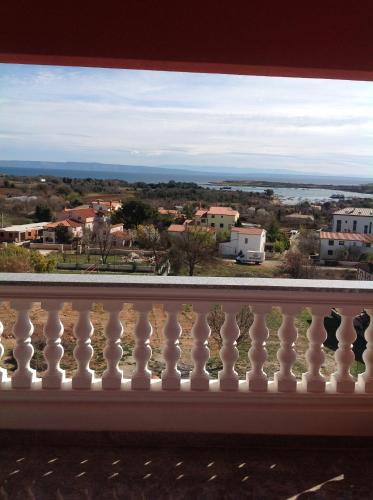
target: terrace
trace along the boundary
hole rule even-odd
[[[353,494],[360,498],[370,495],[368,483],[371,453],[360,441],[356,447],[351,437],[372,435],[372,327],[367,330],[366,372],[355,379],[349,371],[354,358],[351,348],[355,335],[352,319],[363,307],[372,312],[372,284],[357,282],[300,282],[296,281],[157,278],[125,278],[69,276],[1,275],[0,300],[10,301],[18,317],[13,329],[17,344],[14,354],[18,367],[11,380],[4,369],[0,375],[0,427],[8,431],[2,442],[0,476],[3,498],[50,498],[51,492],[58,498],[140,496],[144,498],[192,497],[233,498],[285,498],[318,493],[339,498]],[[4,3],[0,8],[0,62],[75,65],[287,76],[339,78],[372,80],[371,17],[367,3],[346,2],[335,8],[335,2],[314,1],[311,8],[302,2],[285,1],[269,5],[258,1],[239,3],[233,7],[231,2],[164,2],[165,10],[153,2],[108,2],[104,5],[35,4],[30,8],[21,3]],[[225,447],[215,452],[204,433],[203,438],[208,450],[189,450],[190,438],[180,448],[149,450],[149,440],[130,452],[110,441],[104,449],[91,433],[85,442],[80,431],[109,431],[225,433]],[[341,435],[347,437],[339,449],[330,441],[322,450],[307,442],[302,450],[289,453],[289,441],[263,448],[263,441],[241,452],[231,433],[292,435]],[[224,343],[221,353],[223,365],[218,380],[210,380],[205,368],[209,355],[206,316],[210,304],[223,304],[226,320],[221,331]],[[62,325],[57,315],[63,303],[71,302],[80,315],[75,327],[77,372],[68,380],[60,369]],[[98,379],[90,370],[92,326],[89,315],[92,302],[102,303],[111,316],[106,327],[107,344],[104,354],[108,370]],[[151,358],[149,310],[153,303],[163,303],[169,317],[164,330],[164,371],[160,380],[152,379],[147,364]],[[118,315],[123,303],[133,303],[138,312],[134,356],[137,366],[130,379],[123,379],[120,365],[122,328]],[[47,370],[40,379],[30,367],[32,326],[28,315],[33,303],[40,302],[49,315],[45,326]],[[318,372],[323,362],[322,343],[325,336],[322,319],[332,306],[340,309],[343,319],[340,329],[335,373],[327,380]],[[241,304],[250,305],[255,317],[251,330],[250,367],[244,381],[235,374],[237,327],[235,313]],[[191,304],[198,317],[193,329],[193,371],[183,380],[178,369],[180,328],[176,312],[185,303]],[[313,319],[309,331],[308,369],[298,381],[291,372],[296,358],[294,316],[300,307],[310,307]],[[282,345],[278,353],[279,369],[272,381],[265,373],[266,312],[273,306],[282,308],[283,322],[278,334]],[[35,449],[32,431],[37,430],[75,430],[73,448],[55,448],[49,443]],[[186,468],[184,472],[173,474],[172,466]]]
[[[0,274],[1,302],[9,302],[17,314],[13,330],[16,343],[14,352],[17,368],[11,378],[2,369],[0,399],[8,410],[0,416],[0,428],[19,429],[103,430],[111,431],[194,432],[319,435],[372,435],[371,421],[373,410],[373,361],[372,357],[373,325],[366,331],[367,348],[363,356],[367,368],[356,380],[349,372],[354,359],[352,344],[356,337],[352,319],[363,309],[372,314],[373,284],[369,282],[208,278],[87,276]],[[65,303],[71,303],[78,316],[74,329],[76,344],[74,355],[77,367],[70,380],[61,368],[63,325],[58,314]],[[216,380],[211,379],[206,369],[210,353],[208,346],[210,331],[207,316],[214,304],[221,304],[226,318],[220,332],[223,343],[220,352],[222,367]],[[94,352],[90,341],[95,334],[90,317],[92,303],[101,303],[109,315],[105,328],[106,344],[102,353],[107,368],[99,378],[89,366]],[[339,347],[335,354],[336,370],[328,379],[319,373],[324,361],[322,344],[326,337],[323,320],[332,307],[337,307],[343,318],[337,333]],[[28,314],[34,303],[39,303],[48,314],[44,327],[46,345],[43,353],[48,369],[39,377],[31,367],[33,326]],[[124,378],[120,363],[123,353],[121,345],[123,326],[119,316],[124,304],[132,304],[138,316],[134,334],[135,345],[132,355],[136,364],[130,378]],[[148,314],[154,304],[162,304],[168,316],[163,329],[162,355],[164,366],[160,379],[154,377],[148,365],[152,357],[150,342],[153,330]],[[250,330],[251,346],[248,352],[249,366],[245,379],[240,380],[235,367],[238,357],[236,341],[240,334],[236,316],[243,305],[249,305],[254,317]],[[191,305],[196,316],[191,334],[193,338],[192,354],[193,370],[183,379],[178,368],[181,351],[179,341],[183,336],[178,316],[183,304]],[[268,335],[266,316],[273,307],[280,308],[283,321],[278,331],[280,346],[277,353],[278,369],[271,381],[264,370],[267,355],[265,345]],[[312,314],[312,321],[308,330],[307,369],[297,381],[292,369],[297,360],[295,315],[307,306]]]
[[[373,322],[366,332],[365,371],[356,379],[349,373],[354,357],[351,346],[356,336],[352,318],[364,308],[373,314],[373,284],[369,282],[207,278],[8,274],[0,276],[0,301],[9,303],[17,313],[13,328],[16,345],[14,351],[17,368],[12,375],[2,368],[0,375],[0,434],[5,447],[0,455],[0,480],[7,495],[33,495],[46,499],[52,490],[60,498],[74,498],[78,495],[147,495],[155,499],[177,494],[186,499],[197,494],[221,497],[232,491],[232,498],[245,498],[249,495],[270,498],[299,498],[302,494],[341,495],[348,490],[362,496],[369,491],[368,477],[361,473],[361,462],[370,463],[371,448],[365,436],[372,436],[373,398]],[[208,346],[210,331],[207,316],[213,304],[222,304],[226,319],[221,329],[223,344],[220,353],[222,364],[217,380],[210,377],[206,367],[210,354]],[[342,323],[337,333],[339,348],[335,354],[336,370],[328,379],[319,373],[324,360],[322,344],[326,337],[323,319],[333,305],[342,313]],[[65,303],[71,303],[78,316],[74,329],[76,344],[74,355],[77,368],[70,379],[60,367],[64,329],[58,313]],[[154,304],[162,304],[168,316],[163,329],[163,370],[160,378],[154,378],[150,368],[152,331],[149,313]],[[243,305],[249,305],[255,317],[250,329],[249,368],[244,379],[239,379],[235,366],[238,356],[236,341],[239,331],[236,315]],[[121,337],[125,328],[119,316],[124,304],[129,302],[137,312],[133,356],[136,363],[130,378],[123,377]],[[106,344],[101,355],[105,358],[106,368],[101,377],[89,367],[94,353],[91,342],[96,335],[89,315],[93,304],[101,303],[108,314],[105,329]],[[47,313],[44,329],[46,343],[43,353],[48,368],[41,374],[31,368],[33,327],[29,312],[37,302]],[[278,370],[272,380],[265,373],[267,329],[266,316],[273,307],[281,309],[282,323],[279,329]],[[196,318],[192,329],[193,345],[192,349],[193,369],[186,375],[178,370],[183,334],[178,316],[183,304],[192,305]],[[313,314],[308,331],[307,369],[298,380],[291,371],[297,360],[297,331],[294,324],[295,315],[306,306]],[[313,470],[305,473],[305,464]],[[254,433],[262,437],[253,440]]]

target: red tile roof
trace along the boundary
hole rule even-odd
[[[85,208],[87,207],[81,208],[77,207],[73,209],[64,209],[64,211],[58,215],[62,216],[60,217],[64,217],[68,216],[70,218],[78,217],[84,220],[88,219],[89,218],[94,218],[96,214],[96,211],[92,208]]]
[[[253,235],[261,235],[261,234],[266,231],[262,228],[254,227],[233,227],[230,232],[234,232],[242,234]]]
[[[59,226],[69,227],[73,227],[77,228],[78,227],[82,227],[82,224],[77,222],[73,220],[68,219],[64,219],[64,220],[57,221],[53,223],[48,224],[45,228],[49,229],[55,228]]]
[[[196,217],[206,217],[207,215],[207,209],[198,209],[195,214]]]
[[[215,207],[210,207],[208,210],[208,214],[215,215],[223,215],[234,216],[239,215],[239,212],[235,210],[230,207],[226,207],[214,206]]]
[[[353,241],[359,241],[368,243],[372,243],[373,241],[373,235],[363,234],[359,233],[339,232],[320,232],[320,239],[340,240]]]

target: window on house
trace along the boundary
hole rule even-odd
[[[353,222],[353,231],[356,231],[357,227],[357,222],[355,219]]]
[[[215,218],[215,215],[211,215],[211,218]]]
[[[211,223],[211,227],[215,227],[215,223]]]
[[[341,220],[337,220],[336,231],[339,232],[341,231],[341,225],[342,221]]]
[[[339,241],[339,245],[342,246],[344,246],[345,242],[343,241]]]
[[[364,234],[367,234],[368,232],[368,225],[364,225]]]
[[[328,250],[328,255],[333,255],[333,250]]]
[[[328,246],[334,246],[334,240],[329,240],[328,244],[330,245]]]
[[[224,228],[224,224],[222,222],[220,225],[220,228]]]
[[[245,238],[245,244],[248,244],[248,238]]]
[[[370,222],[369,225],[369,234],[373,233],[372,232],[372,222]]]
[[[371,247],[371,243],[366,243],[366,247],[370,248]]]

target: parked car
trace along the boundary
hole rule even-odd
[[[265,252],[249,251],[248,251],[244,254],[241,250],[238,255],[236,257],[236,263],[241,264],[254,264],[258,265],[265,261]]]

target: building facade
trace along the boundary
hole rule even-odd
[[[230,207],[210,207],[208,210],[204,209],[200,209],[196,211],[195,217],[195,221],[196,225],[200,225],[209,227],[213,228],[218,232],[230,231],[237,221],[240,215],[238,211],[233,209]]]
[[[324,261],[331,260],[346,260],[357,261],[362,254],[369,254],[373,253],[373,235],[347,232],[343,233],[337,232],[320,232],[320,260]]]
[[[333,221],[332,232],[345,232],[367,234],[373,234],[373,209],[367,208],[356,208],[351,207],[347,208],[341,209],[333,213]]]
[[[264,229],[256,227],[232,227],[229,242],[224,242],[219,244],[219,253],[223,256],[237,256],[241,251],[244,255],[249,251],[264,252],[266,240],[266,232]]]
[[[0,243],[19,243],[28,241],[32,241],[41,237],[44,229],[49,223],[47,222],[42,222],[38,223],[34,223],[19,225],[15,225],[6,227],[0,229]]]

